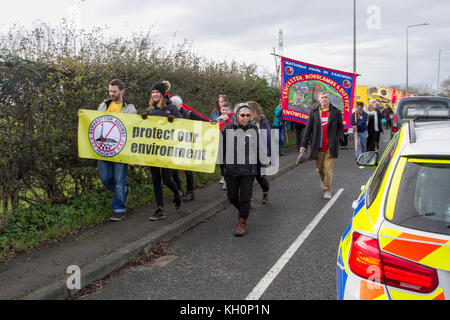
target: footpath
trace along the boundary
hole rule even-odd
[[[74,289],[69,290],[67,286],[67,279],[72,275],[67,273],[68,266],[79,266],[81,275],[81,288],[96,280],[101,279],[122,266],[135,257],[145,249],[153,247],[161,241],[173,238],[224,209],[230,204],[226,196],[226,191],[222,190],[222,184],[214,183],[202,189],[195,189],[195,200],[183,204],[180,210],[176,211],[171,198],[165,198],[166,218],[158,221],[149,221],[150,216],[156,208],[154,202],[128,211],[126,217],[122,221],[116,222],[107,221],[87,230],[66,238],[62,241],[49,244],[43,247],[0,263],[0,300],[28,299],[35,300],[47,300],[65,299],[79,291]],[[269,180],[273,180],[294,168],[297,154],[294,146],[285,150],[286,154],[280,157],[279,170],[275,175],[269,176]]]

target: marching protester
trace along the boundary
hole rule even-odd
[[[382,108],[381,104],[378,102],[376,102],[375,106],[375,110],[377,113],[378,119],[380,119],[380,123],[382,124]],[[376,140],[376,149],[378,152],[379,148],[380,150],[379,145],[381,135],[382,134],[384,133],[382,125],[379,126],[380,130]]]
[[[126,186],[128,171],[128,164],[124,163],[114,162],[102,160],[98,160],[98,164],[99,176],[103,184],[106,188],[114,193],[111,205],[113,210],[113,214],[110,218],[111,221],[120,221],[125,217],[126,209],[126,202],[130,192],[130,187]],[[98,107],[98,111],[119,113],[136,114],[137,112],[135,106],[127,100],[124,95],[125,91],[125,84],[119,79],[114,79],[109,84],[108,92],[110,98],[102,102]],[[79,110],[78,115],[80,114],[81,110]]]
[[[390,129],[392,125],[392,122],[391,115],[393,115],[393,114],[392,110],[388,104],[386,104],[382,112],[382,115],[386,122],[385,123],[385,129]]]
[[[281,100],[279,104],[276,108],[274,112],[274,118],[273,127],[278,129],[279,131],[279,155],[282,156],[284,155],[284,151],[286,135],[286,131],[290,131],[290,122],[288,121],[283,121],[282,118],[282,111]]]
[[[316,168],[322,183],[323,199],[331,199],[333,169],[335,160],[338,156],[339,146],[339,142],[343,140],[343,128],[342,115],[341,111],[330,103],[330,97],[328,92],[321,92],[318,97],[319,101],[319,105],[313,108],[310,113],[301,145],[300,152],[305,152],[309,140],[311,137],[311,143],[310,158],[316,159]]]
[[[367,113],[363,110],[364,104],[361,102],[357,102],[356,109],[352,116],[351,124],[353,129],[356,134],[357,143],[356,147],[357,149],[355,153],[356,160],[360,154],[366,152],[367,148],[367,139],[368,135],[367,130],[367,122],[368,118]]]
[[[175,205],[177,210],[182,206],[182,194],[179,189],[173,178],[173,169],[154,167],[150,167],[152,177],[153,189],[156,201],[157,208],[153,215],[149,219],[153,221],[165,218],[165,211],[163,201],[163,194],[161,180],[162,179],[163,183],[173,192]],[[175,118],[182,118],[182,116],[175,105],[174,106],[168,96],[166,96],[166,91],[170,89],[170,83],[166,81],[153,84],[151,91],[151,95],[147,112],[141,114],[143,119],[147,119],[147,116],[152,116],[167,117],[168,121],[172,123]]]
[[[217,119],[220,115],[221,114],[220,109],[224,102],[230,101],[229,100],[227,96],[228,95],[219,95],[216,101],[216,103],[215,107],[210,116],[210,121],[214,122],[218,121]]]
[[[376,147],[378,151],[378,144],[380,133],[384,133],[383,132],[381,120],[381,113],[375,109],[375,103],[369,103],[367,113],[368,117],[367,130],[368,134],[367,141],[367,146],[366,151],[375,151]]]
[[[247,101],[246,104],[250,107],[251,113],[251,120],[255,123],[259,130],[259,136],[262,141],[265,139],[261,139],[261,134],[264,134],[267,140],[266,146],[260,145],[260,148],[266,149],[265,155],[266,154],[269,160],[271,156],[271,129],[270,124],[268,120],[263,113],[261,107],[257,102],[253,101]],[[266,204],[269,199],[269,192],[270,188],[269,183],[267,177],[259,172],[256,176],[256,179],[263,191],[262,204]]]
[[[253,184],[255,178],[260,172],[258,132],[258,128],[251,120],[251,111],[249,106],[245,103],[237,104],[235,120],[231,122],[221,131],[223,139],[223,144],[224,174],[227,185],[227,196],[229,200],[238,211],[238,223],[235,232],[235,236],[243,236],[246,232],[246,227],[250,209],[250,204],[252,196]],[[233,141],[227,141],[227,139],[233,139]]]
[[[181,97],[177,96],[173,96],[171,99],[172,103],[176,106],[182,117],[182,118],[187,119],[199,121],[207,121],[206,119],[201,117],[191,110],[187,110],[182,107],[183,103]],[[187,182],[186,191],[183,196],[183,201],[188,202],[186,201],[191,201],[195,199],[194,194],[194,176],[192,171],[183,170],[186,176],[186,184]],[[181,191],[181,183],[178,176],[178,171],[174,169],[174,179]]]

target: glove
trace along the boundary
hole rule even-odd
[[[168,121],[171,123],[174,121],[172,120],[176,117],[172,114],[168,114],[167,117]]]
[[[146,111],[145,113],[141,113],[142,120],[143,118],[144,120],[147,119],[148,114]]]

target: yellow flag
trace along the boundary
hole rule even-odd
[[[79,157],[148,166],[152,166],[210,173],[214,172],[218,153],[220,135],[219,124],[177,118],[171,123],[164,117],[149,116],[144,120],[140,115],[117,113],[102,112],[91,110],[82,110],[79,116],[78,137],[78,147]]]

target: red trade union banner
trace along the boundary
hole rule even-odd
[[[343,124],[346,129],[351,127],[351,118],[355,86],[356,74],[332,69],[314,65],[282,57],[281,62],[281,78],[282,120],[297,122],[305,124],[307,123],[311,109],[318,104],[318,99],[319,93],[324,91],[330,93],[331,104],[340,109],[343,115]]]

